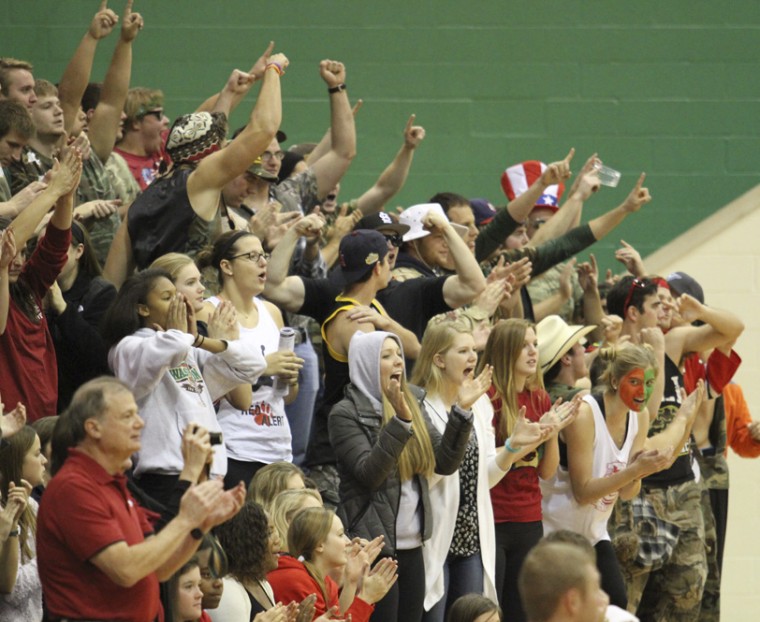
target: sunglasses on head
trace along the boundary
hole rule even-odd
[[[623,314],[625,315],[627,311],[631,304],[633,294],[636,288],[643,288],[647,285],[646,281],[642,280],[638,278],[634,278],[632,282],[628,293],[623,306]]]

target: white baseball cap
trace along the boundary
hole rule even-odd
[[[431,233],[425,228],[423,222],[430,210],[432,210],[439,213],[447,222],[449,222],[441,205],[437,203],[425,203],[411,206],[401,212],[399,219],[401,223],[409,227],[409,231],[403,235],[403,241],[406,242],[425,237]],[[464,237],[468,231],[468,227],[454,223],[450,223],[460,236]]]

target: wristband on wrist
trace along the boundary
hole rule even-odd
[[[13,530],[8,533],[8,537],[17,537],[20,535],[20,531],[18,527],[17,528]]]
[[[204,341],[205,341],[205,337],[203,335],[199,334],[198,334],[195,339],[193,343],[193,347],[201,347]]]
[[[518,447],[517,448],[513,447],[511,443],[511,438],[508,438],[504,444],[504,448],[510,453],[516,454],[517,453],[522,449]]]
[[[328,88],[328,92],[329,94],[333,94],[341,92],[346,90],[347,86],[345,83],[341,83],[341,84]]]
[[[277,71],[278,75],[283,76],[285,72],[284,70],[280,64],[276,62],[271,62],[266,65],[265,71],[269,69],[274,69]]]

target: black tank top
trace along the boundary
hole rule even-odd
[[[133,257],[139,270],[145,269],[157,258],[166,253],[173,252],[185,253],[194,257],[202,247],[209,243],[213,222],[206,222],[195,213],[190,203],[187,191],[187,181],[192,169],[183,168],[175,171],[170,175],[156,179],[131,205],[128,212],[128,230],[132,246]]]
[[[664,368],[665,382],[663,398],[657,416],[650,426],[648,436],[651,437],[663,431],[673,420],[681,404],[680,390],[683,386],[683,377],[676,364],[666,355]],[[690,445],[688,439],[682,448],[675,448],[678,456],[670,468],[656,473],[643,480],[644,485],[664,488],[676,485],[694,479],[694,474],[691,466]]]
[[[321,465],[336,465],[336,459],[329,439],[328,422],[329,413],[333,406],[343,398],[345,387],[350,381],[347,357],[342,356],[333,351],[326,337],[326,327],[341,310],[347,310],[359,305],[358,302],[341,294],[335,298],[335,304],[322,325],[323,353],[325,376],[324,384],[325,390],[322,402],[317,406],[312,426],[312,435],[307,449],[306,464],[310,467]],[[370,305],[380,313],[387,316],[385,309],[374,299]]]

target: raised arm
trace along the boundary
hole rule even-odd
[[[123,15],[120,37],[115,47],[103,84],[98,103],[88,125],[88,135],[93,149],[102,162],[106,162],[114,146],[131,78],[132,54],[132,43],[144,24],[142,16],[138,13],[132,11],[132,0],[128,0]]]
[[[222,91],[213,95],[206,100],[197,108],[196,112],[206,111],[210,112],[215,111],[224,112],[229,117],[230,113],[237,107],[251,89],[253,83],[262,79],[275,43],[271,40],[266,50],[256,61],[247,73],[235,68]]]
[[[703,381],[699,380],[697,387],[683,402],[671,422],[662,432],[647,439],[645,443],[645,449],[663,449],[670,448],[674,449],[671,462],[676,459],[687,442],[693,425],[705,399],[705,385]]]
[[[321,228],[323,222],[316,213],[300,219],[295,225],[287,230],[273,250],[267,266],[267,277],[263,296],[286,311],[297,312],[303,304],[305,299],[305,290],[302,278],[297,276],[288,276],[289,267],[299,238],[315,229]]]
[[[320,64],[320,74],[327,86],[330,99],[331,117],[331,146],[328,152],[309,166],[317,178],[317,195],[321,200],[331,191],[344,175],[356,153],[356,136],[354,118],[346,89],[346,72],[343,63],[330,60],[323,60]]]
[[[102,0],[98,11],[93,18],[87,33],[84,35],[73,56],[63,73],[58,89],[60,102],[64,115],[64,124],[66,131],[70,132],[76,121],[81,105],[81,99],[88,84],[98,41],[110,34],[118,21],[118,17],[115,12],[107,8],[107,0]],[[131,0],[127,3],[131,5]]]
[[[571,149],[565,159],[550,164],[539,178],[523,193],[510,202],[505,209],[498,212],[492,222],[485,226],[481,231],[476,240],[476,256],[479,261],[483,261],[502,245],[504,241],[520,224],[524,222],[547,187],[556,184],[570,176],[570,170],[569,163],[573,156],[575,149]]]
[[[571,148],[566,157],[562,160],[549,164],[539,179],[531,185],[528,189],[509,203],[506,209],[514,220],[518,222],[524,222],[547,187],[553,185],[557,184],[569,178],[571,174],[570,168],[570,164],[575,152],[574,148]]]
[[[666,336],[666,351],[673,361],[680,361],[683,355],[689,352],[703,352],[726,344],[735,342],[744,330],[744,325],[740,318],[733,313],[729,311],[706,306],[687,294],[683,294],[676,301],[676,311],[688,325],[698,320],[704,323],[700,326],[682,326],[671,329]]]
[[[595,154],[586,162],[570,192],[568,199],[557,212],[536,232],[531,240],[531,246],[537,246],[544,242],[562,235],[580,224],[583,205],[588,198],[600,188],[598,176],[592,168],[596,159]]]
[[[249,123],[241,133],[224,148],[203,159],[188,178],[187,189],[190,201],[199,216],[207,221],[211,221],[218,206],[218,194],[226,183],[245,172],[250,165],[266,148],[274,138],[281,122],[281,103],[280,78],[288,64],[287,58],[281,53],[270,57],[256,104],[251,113]]]
[[[372,187],[358,198],[358,207],[363,216],[379,211],[384,207],[388,200],[400,191],[406,181],[412,162],[415,150],[425,137],[425,131],[423,127],[414,125],[415,117],[413,113],[408,120],[404,132],[404,142],[397,154]]]
[[[82,167],[81,154],[76,149],[68,149],[62,161],[54,166],[50,180],[46,189],[41,192],[11,223],[15,235],[17,248],[22,248],[33,235],[39,223],[53,205],[63,196],[74,191],[78,185]],[[65,229],[70,228],[71,214],[66,217],[62,209],[57,219],[54,215],[51,219],[51,223],[58,228]],[[58,226],[55,222],[63,222],[64,226]],[[68,225],[64,224],[68,219]]]
[[[446,304],[452,308],[457,308],[471,302],[485,290],[486,280],[475,257],[462,238],[450,224],[445,217],[431,210],[426,216],[424,222],[425,227],[434,233],[438,231],[442,232],[449,248],[449,252],[454,264],[456,274],[447,278],[443,287],[443,293]]]
[[[624,220],[628,215],[639,211],[643,205],[651,201],[651,196],[647,188],[642,186],[646,175],[642,173],[628,196],[621,205],[594,219],[589,222],[589,227],[596,240],[600,240],[608,234]]]
[[[9,227],[0,234],[0,335],[4,334],[6,326],[9,308],[10,295],[9,288],[10,284],[9,279],[9,266],[17,254],[17,249],[13,229]]]

